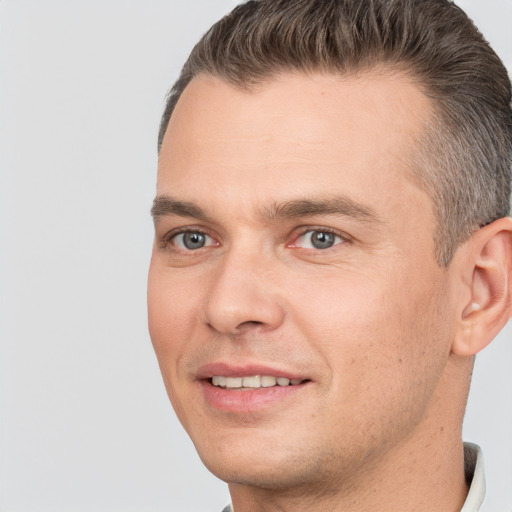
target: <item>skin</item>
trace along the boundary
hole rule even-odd
[[[241,91],[212,76],[195,77],[180,99],[165,135],[159,161],[154,249],[150,269],[148,295],[150,332],[169,398],[207,468],[228,483],[236,512],[321,510],[334,511],[460,510],[468,490],[463,476],[461,427],[474,353],[473,333],[481,323],[465,321],[486,310],[471,311],[473,258],[486,243],[478,239],[461,248],[449,268],[441,268],[434,259],[434,217],[431,199],[409,179],[414,141],[432,112],[430,102],[406,76],[373,71],[353,77],[289,74],[268,82],[253,92]],[[259,364],[309,379],[299,390],[262,406],[223,411],[206,400],[199,368],[216,361],[239,366]],[[205,246],[192,250],[183,245],[182,230],[205,233]],[[334,233],[335,244],[325,250],[311,245],[312,231]],[[482,269],[482,302],[487,291],[487,273]],[[304,201],[315,201],[316,210],[304,209]]]

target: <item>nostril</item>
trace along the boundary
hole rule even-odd
[[[231,334],[235,336],[250,330],[260,328],[265,326],[265,322],[255,321],[245,321],[235,326],[231,333]],[[208,326],[217,331],[219,330],[213,322],[208,322]]]
[[[240,324],[239,323],[238,329],[242,328],[246,326],[249,327],[255,327],[259,326],[264,325],[263,322],[257,321],[247,321]]]

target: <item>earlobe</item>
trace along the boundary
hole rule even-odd
[[[452,347],[452,352],[458,355],[473,356],[487,346],[501,330],[510,318],[512,313],[512,218],[507,217],[498,220],[481,229],[474,234],[468,245],[468,256],[465,261],[466,273],[471,276],[468,280],[469,292],[469,300],[466,298],[459,321],[459,328]]]

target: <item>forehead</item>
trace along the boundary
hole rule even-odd
[[[203,75],[195,78],[185,90],[174,111],[164,138],[159,160],[158,193],[207,202],[213,202],[221,190],[224,198],[245,196],[252,202],[277,201],[308,194],[317,195],[327,192],[339,192],[357,198],[365,195],[368,201],[385,202],[389,196],[411,186],[411,158],[422,129],[431,112],[429,100],[407,75],[375,70],[352,76],[289,74],[278,77],[250,91],[240,90],[215,77]]]

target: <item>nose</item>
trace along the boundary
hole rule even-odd
[[[262,258],[261,254],[247,255],[231,253],[215,270],[210,285],[205,311],[207,324],[218,333],[233,335],[239,335],[252,330],[261,331],[271,331],[276,329],[282,324],[285,314],[278,287],[277,272],[272,270],[272,264]]]

